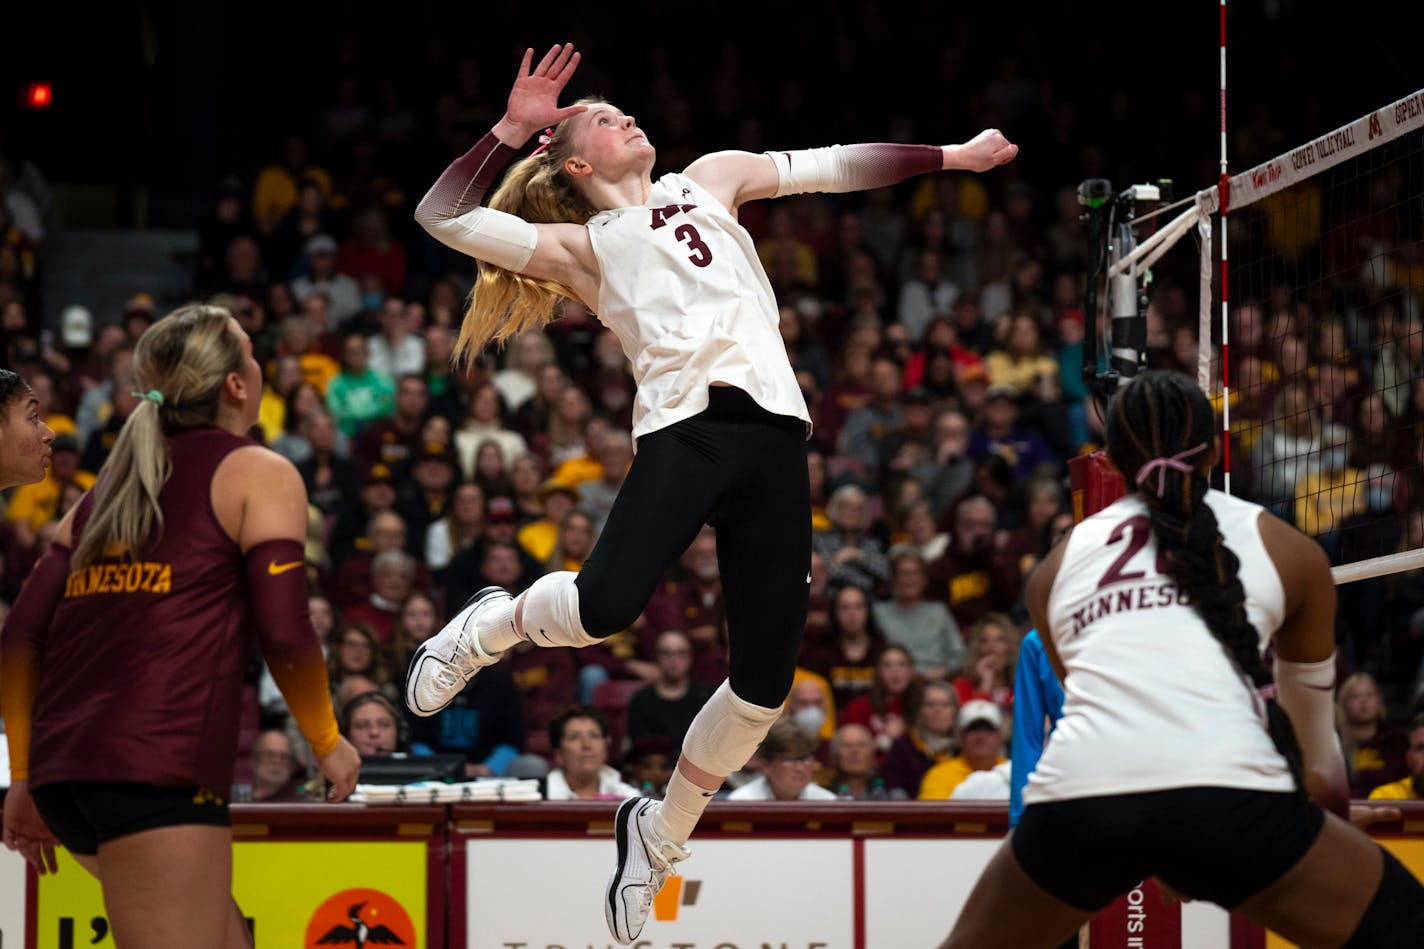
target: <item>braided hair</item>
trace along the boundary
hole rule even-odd
[[[30,395],[31,389],[23,378],[11,370],[0,368],[0,421],[8,420],[8,412],[13,402],[19,402],[21,398]]]
[[[1259,691],[1272,684],[1272,675],[1262,657],[1258,633],[1247,615],[1237,556],[1225,543],[1213,510],[1204,500],[1209,484],[1200,453],[1209,451],[1215,432],[1215,415],[1205,395],[1188,376],[1168,371],[1150,371],[1140,374],[1113,396],[1106,414],[1107,449],[1112,462],[1130,480],[1135,480],[1149,511],[1151,528],[1166,573],[1187,595],[1215,639]],[[1271,695],[1266,701],[1268,730],[1295,777],[1298,790],[1304,790],[1302,756],[1289,719]],[[1191,465],[1183,460],[1199,454]]]

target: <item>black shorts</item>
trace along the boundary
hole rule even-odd
[[[1010,839],[1016,859],[1032,880],[1048,893],[1084,911],[1098,911],[1149,877],[1157,877],[1188,898],[1209,901],[1230,909],[1276,880],[1299,861],[1320,834],[1325,813],[1301,794],[1212,787],[1197,787],[1133,794],[1112,795],[1029,805]]]
[[[191,824],[231,826],[229,807],[225,798],[201,787],[176,788],[129,782],[75,782],[52,783],[32,789],[32,798],[47,826],[71,854],[95,855],[101,844],[126,835],[161,827]]]

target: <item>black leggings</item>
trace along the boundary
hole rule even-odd
[[[711,387],[708,410],[643,437],[598,541],[576,579],[583,627],[593,636],[605,637],[633,625],[668,566],[689,547],[704,522],[716,528],[718,557],[729,638],[730,683],[735,693],[744,700],[770,709],[782,705],[790,689],[806,619],[811,545],[810,505],[804,422],[796,418],[768,413],[740,388]]]

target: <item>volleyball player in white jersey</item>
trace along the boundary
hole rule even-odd
[[[695,718],[663,803],[634,798],[620,808],[616,824],[619,858],[607,891],[606,914],[615,940],[628,945],[639,935],[653,899],[723,777],[743,766],[777,716],[790,687],[805,619],[810,548],[809,492],[804,444],[809,418],[779,335],[776,302],[749,236],[736,219],[746,201],[811,191],[849,191],[890,185],[914,174],[949,169],[985,171],[1012,158],[1018,150],[995,129],[955,146],[862,145],[770,154],[719,152],[696,160],[682,173],[650,178],[656,153],[633,119],[608,103],[588,99],[561,109],[557,100],[579,61],[571,46],[554,46],[531,71],[533,50],[526,52],[503,118],[486,137],[446,170],[417,208],[417,220],[438,239],[482,261],[480,277],[461,330],[458,353],[468,359],[486,344],[544,326],[564,296],[581,300],[619,337],[638,384],[633,423],[639,450],[595,548],[581,571],[545,575],[516,600],[494,587],[482,591],[413,657],[406,702],[419,715],[435,714],[473,675],[521,638],[543,646],[587,646],[634,623],[666,566],[688,546],[704,521],[715,525],[729,632],[730,675]],[[513,165],[486,208],[483,196],[525,142],[548,125],[540,150]]]
[[[1186,897],[1213,901],[1306,947],[1424,946],[1424,889],[1398,861],[1345,821],[1349,789],[1333,722],[1335,590],[1320,545],[1256,505],[1208,489],[1218,430],[1208,401],[1189,377],[1169,372],[1146,372],[1117,392],[1106,413],[1108,456],[1138,489],[1082,522],[1049,554],[1028,581],[1028,606],[1066,693],[1062,717],[1026,789],[1022,821],[987,866],[944,947],[1054,947],[1117,897],[1152,876]],[[1272,679],[1261,654],[1273,641],[1276,700],[1263,701],[1259,690]]]

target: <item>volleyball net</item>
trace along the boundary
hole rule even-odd
[[[1332,558],[1338,584],[1424,567],[1424,130],[1424,89],[1173,203],[1155,186],[1138,186],[1116,195],[1079,193],[1086,207],[1096,200],[1113,218],[1103,230],[1111,246],[1099,281],[1113,369],[1126,375],[1156,352],[1159,362],[1188,368],[1194,341],[1196,377],[1223,417],[1225,490],[1262,504],[1320,541]]]

